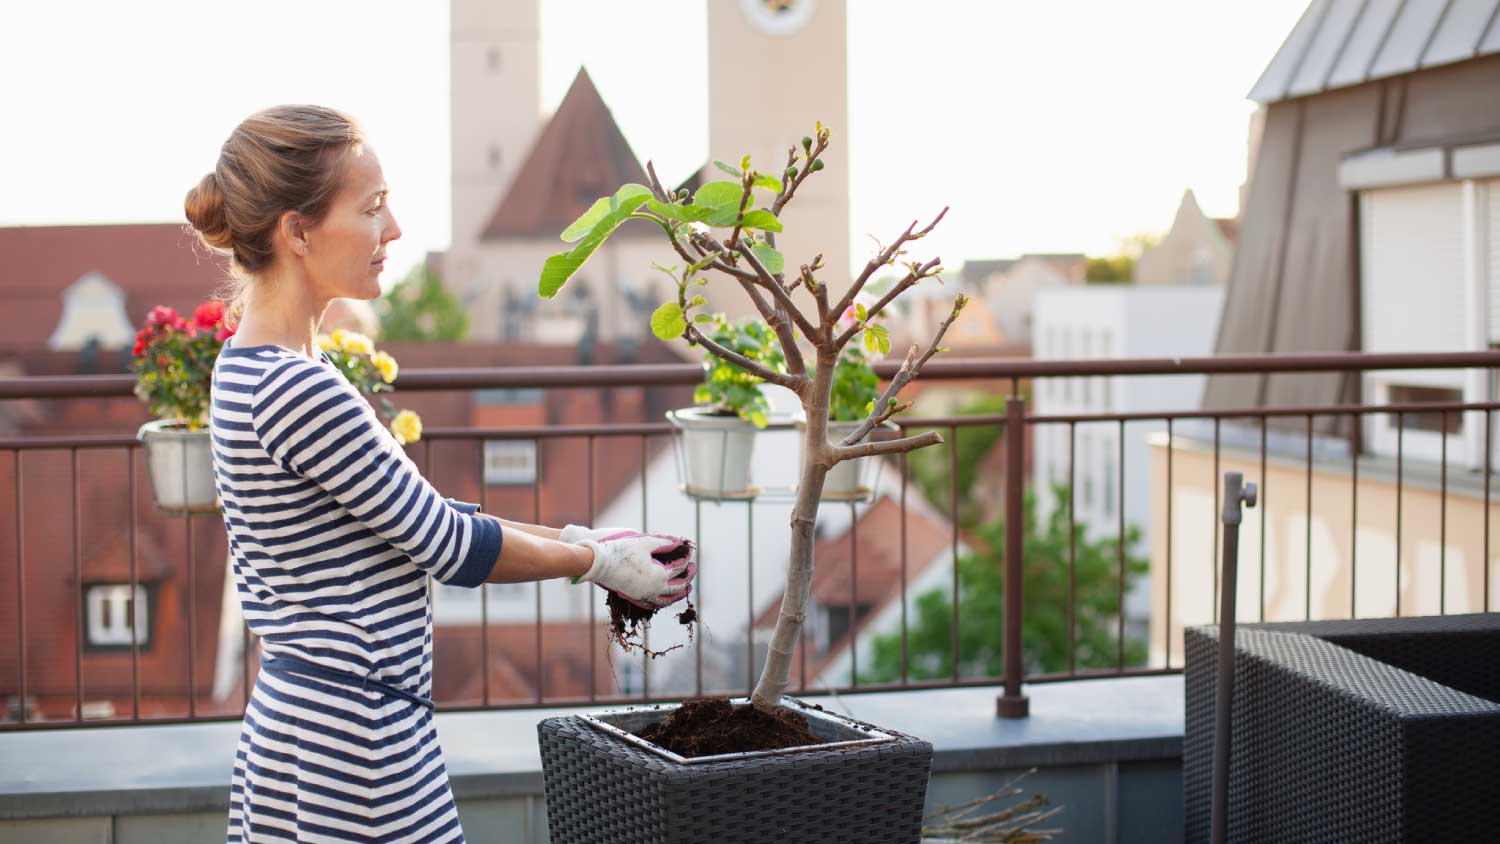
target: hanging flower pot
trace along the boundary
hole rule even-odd
[[[158,511],[165,515],[218,511],[219,503],[213,469],[211,440],[207,424],[213,365],[223,344],[234,332],[225,321],[224,303],[212,300],[198,305],[190,322],[180,317],[172,307],[153,307],[136,337],[130,368],[138,376],[134,391],[157,418],[141,426],[136,437],[143,444],[153,500]]]
[[[188,512],[203,513],[219,511],[220,503],[215,482],[210,434],[207,428],[189,429],[187,425],[177,420],[156,420],[143,424],[137,432],[137,438],[143,445],[153,501],[157,510],[165,515],[182,515]]]
[[[750,499],[759,492],[753,485],[752,462],[756,433],[769,423],[770,405],[761,391],[763,380],[728,362],[708,354],[704,363],[705,381],[695,389],[694,399],[701,405],[667,412],[667,418],[677,430],[678,470],[684,492],[695,497],[715,499]],[[783,372],[785,361],[774,333],[764,322],[750,318],[734,325],[721,313],[703,316],[704,334],[722,347]]]
[[[667,419],[677,428],[679,472],[684,491],[691,496],[706,498],[748,499],[754,497],[757,491],[753,488],[751,467],[757,427],[733,414],[720,413],[709,407],[690,407],[667,412]]]

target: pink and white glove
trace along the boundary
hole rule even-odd
[[[578,544],[585,540],[601,541],[611,536],[628,532],[633,529],[620,527],[591,528],[570,523],[559,531],[558,541],[574,544]]]
[[[590,570],[574,580],[593,582],[641,608],[651,610],[663,608],[688,596],[697,568],[691,543],[684,538],[662,534],[646,534],[626,529],[594,539],[582,539],[574,543],[591,548],[594,553],[594,562]]]

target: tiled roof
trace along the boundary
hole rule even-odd
[[[140,323],[154,305],[170,305],[188,317],[197,304],[213,296],[227,278],[228,261],[202,246],[186,223],[0,227],[0,309],[0,349],[35,349],[45,345],[62,315],[64,290],[87,272],[98,271],[120,287],[125,294],[127,314],[134,323]]]
[[[646,184],[647,175],[585,69],[581,68],[566,95],[534,143],[515,178],[481,233],[481,240],[504,238],[555,238],[600,197],[611,194],[626,182]],[[653,235],[648,223],[631,221],[621,227],[616,236]]]
[[[857,575],[854,571],[850,533],[820,540],[814,546],[813,599],[826,605],[849,606],[851,576],[856,577],[855,592],[856,603],[877,607],[887,601],[900,598],[902,517],[899,502],[887,496],[879,499],[861,514],[854,528],[858,548]],[[908,507],[906,531],[906,579],[909,583],[952,542],[952,529],[949,523],[914,504]],[[783,598],[778,594],[756,617],[755,628],[766,628],[775,624]]]

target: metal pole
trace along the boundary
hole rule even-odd
[[[1006,449],[1005,526],[1005,548],[1003,580],[1003,651],[1004,663],[1002,696],[997,699],[997,715],[1002,718],[1023,718],[1029,715],[1029,701],[1021,692],[1022,666],[1022,620],[1023,538],[1024,528],[1022,501],[1024,487],[1025,400],[1013,395],[1007,400],[1005,432]]]
[[[1237,574],[1238,529],[1242,519],[1241,502],[1250,507],[1255,507],[1257,492],[1255,483],[1244,484],[1242,473],[1226,472],[1224,476],[1224,503],[1221,517],[1224,525],[1223,572],[1220,584],[1219,644],[1215,702],[1216,710],[1215,747],[1213,763],[1211,843],[1225,844],[1227,833],[1228,780],[1230,750],[1234,663],[1235,605]]]

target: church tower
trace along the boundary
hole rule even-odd
[[[787,148],[812,133],[817,120],[832,130],[825,169],[806,180],[783,214],[787,232],[777,236],[777,246],[786,256],[789,272],[821,252],[826,269],[820,274],[833,290],[842,291],[850,281],[849,160],[851,137],[848,129],[846,0],[712,0],[708,4],[709,156],[737,164],[742,154],[751,154],[753,168],[779,176],[785,165]],[[703,178],[727,179],[711,165]]]
[[[452,243],[460,253],[475,240],[479,228],[489,217],[498,198],[504,195],[537,132],[541,121],[540,0],[450,0],[451,209]]]

